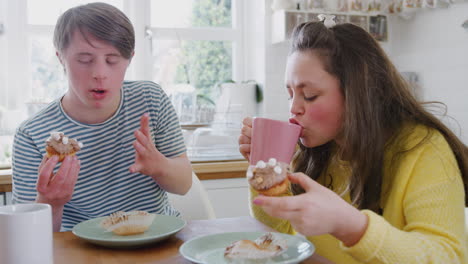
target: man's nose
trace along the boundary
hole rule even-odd
[[[108,67],[105,62],[101,62],[97,61],[93,67],[92,76],[94,79],[101,80],[106,79],[107,75]]]

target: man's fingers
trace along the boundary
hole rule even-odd
[[[142,168],[142,166],[136,163],[134,163],[134,164],[130,166],[129,170],[131,173],[135,173],[140,171]]]
[[[134,141],[133,144],[133,146],[136,152],[136,155],[145,156],[147,154],[147,150],[140,142],[136,141]]]
[[[77,159],[76,158],[75,156],[71,157],[72,156],[66,156],[61,165],[55,176],[51,182],[49,183],[52,185],[58,186],[62,186],[66,179],[72,166],[73,159]]]
[[[146,146],[149,142],[148,136],[147,138],[146,135],[140,130],[136,130],[134,133],[136,139],[141,145]]]
[[[47,156],[44,156],[42,160],[40,166],[39,164],[38,172],[40,172],[44,166],[47,160],[48,160]]]
[[[38,178],[37,186],[37,190],[40,192],[45,192],[47,188],[49,181],[53,174],[53,170],[57,163],[58,163],[58,159],[57,155],[47,159],[47,160],[39,171]]]
[[[66,178],[66,182],[65,184],[70,187],[73,190],[77,180],[79,174],[80,168],[80,160],[77,159],[77,157],[75,157],[72,162],[72,163],[71,167],[69,171],[69,175]]]
[[[149,114],[148,113],[144,113],[141,118],[140,121],[140,129],[141,131],[146,137],[150,138],[149,118]]]

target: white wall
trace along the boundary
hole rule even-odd
[[[392,41],[390,57],[400,70],[419,72],[423,98],[426,101],[434,100],[443,102],[447,105],[448,115],[454,118],[459,124],[448,118],[442,118],[452,129],[458,135],[468,144],[468,31],[462,28],[461,24],[468,18],[468,2],[455,4],[446,9],[425,10],[416,14],[412,20],[395,19],[391,21],[392,28],[390,37]]]
[[[419,73],[423,91],[423,99],[441,101],[448,106],[448,115],[456,119],[459,125],[445,118],[456,134],[461,136],[468,145],[468,31],[462,28],[461,24],[468,18],[468,2],[454,4],[450,8],[433,10],[425,9],[417,13],[413,19],[406,20],[396,17],[389,19],[390,31],[390,41],[383,46],[400,71],[413,71]],[[288,97],[284,83],[284,74],[288,47],[288,43],[271,44],[271,0],[265,0],[265,27],[266,31],[265,44],[265,73],[266,77],[265,84],[265,101],[262,108],[264,116],[272,118],[287,120],[288,116]]]
[[[285,42],[273,44],[271,43],[272,19],[272,10],[271,8],[272,0],[265,0],[265,30],[266,34],[265,39],[265,77],[264,102],[262,106],[262,112],[263,116],[281,120],[287,120],[289,116],[288,94],[285,87],[284,78],[286,63],[286,58],[288,53],[289,43]]]

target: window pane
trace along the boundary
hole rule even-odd
[[[65,1],[61,0],[27,0],[27,11],[28,23],[34,25],[54,25],[60,15],[68,9],[75,6],[92,2],[96,2],[97,1],[85,0],[69,0]],[[122,10],[123,10],[123,0],[101,0],[100,2],[108,3]]]
[[[30,116],[36,112],[35,110],[41,105],[46,104],[57,98],[65,93],[67,86],[67,82],[63,72],[63,68],[55,54],[55,50],[53,46],[51,37],[44,37],[32,36],[30,39],[30,52],[31,78],[31,98],[29,102],[26,102],[28,106],[28,115]]]
[[[169,1],[153,0],[151,3],[151,27],[158,27],[178,28],[189,27],[232,27],[231,0],[226,0],[222,1],[216,0],[173,0]]]
[[[166,40],[158,40],[154,42],[153,50],[154,52],[154,73],[153,80],[161,85],[171,98],[176,108],[182,123],[204,122],[209,122],[211,117],[211,113],[209,108],[214,108],[218,92],[215,86],[218,82],[230,79],[232,79],[232,43],[223,41],[188,41]],[[203,115],[204,120],[196,120],[201,118],[194,115],[195,109],[203,108]]]

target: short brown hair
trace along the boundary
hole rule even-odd
[[[84,5],[77,6],[69,9],[60,16],[55,27],[54,36],[54,46],[59,51],[63,51],[69,46],[72,36],[75,30],[79,30],[83,36],[87,39],[85,33],[90,34],[98,39],[108,43],[115,47],[125,59],[131,59],[135,46],[135,35],[133,27],[127,16],[117,8],[109,4],[97,2]]]

